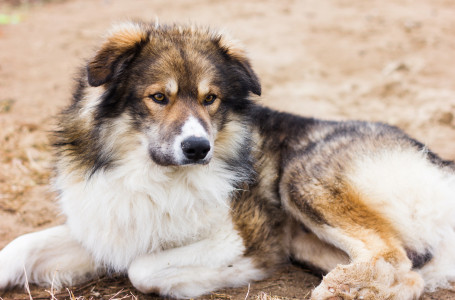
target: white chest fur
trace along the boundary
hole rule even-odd
[[[229,199],[237,175],[224,169],[222,162],[215,159],[207,166],[191,166],[175,168],[166,168],[154,165],[142,150],[130,155],[111,170],[99,171],[88,180],[76,181],[71,174],[61,175],[56,179],[56,186],[61,192],[60,202],[63,213],[67,216],[67,223],[72,233],[92,254],[97,261],[116,271],[124,271],[135,257],[144,254],[189,244],[210,236],[228,223],[232,229],[230,213]]]

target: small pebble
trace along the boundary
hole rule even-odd
[[[450,112],[444,112],[440,113],[438,117],[439,117],[438,120],[441,124],[448,125],[450,125],[452,122],[454,118],[454,115]]]

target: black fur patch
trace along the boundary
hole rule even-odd
[[[411,260],[413,269],[419,269],[423,267],[426,264],[433,258],[433,254],[427,249],[424,253],[416,253],[418,252],[412,250],[406,249],[407,257]]]

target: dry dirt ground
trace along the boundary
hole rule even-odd
[[[48,136],[53,127],[53,116],[69,102],[74,72],[92,52],[102,33],[113,23],[130,18],[168,22],[192,22],[226,29],[245,44],[263,84],[263,97],[257,101],[278,109],[322,118],[343,119],[381,120],[401,127],[447,159],[455,159],[455,1],[451,0],[318,0],[246,1],[196,0],[192,1],[140,0],[135,1],[103,0],[38,1],[0,0],[0,13],[8,18],[19,19],[19,24],[0,25],[0,249],[18,235],[64,222],[59,214],[49,184],[52,162]],[[247,288],[222,290],[203,299],[239,299],[265,297],[264,293],[286,299],[305,299],[320,279],[290,265],[270,280],[251,284],[249,293]],[[123,277],[107,278],[71,289],[76,297],[112,299],[121,298],[157,299],[137,293]],[[442,291],[425,295],[422,299],[455,299],[455,292]],[[0,294],[3,299],[30,299],[21,289]],[[49,299],[49,292],[32,286],[33,299]],[[56,296],[61,300],[70,296],[67,291]]]

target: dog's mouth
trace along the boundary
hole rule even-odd
[[[179,165],[183,166],[192,165],[208,165],[210,163],[211,159],[212,158],[206,158],[208,159],[198,160],[197,161],[191,160],[186,160],[182,161]]]
[[[181,166],[202,165],[207,165],[211,162],[211,157],[209,157],[202,159],[195,160],[193,159],[184,159],[180,161],[175,161],[175,160],[171,158],[161,157],[157,157],[156,155],[150,154],[151,157],[154,162],[159,165],[162,166],[176,167]]]

